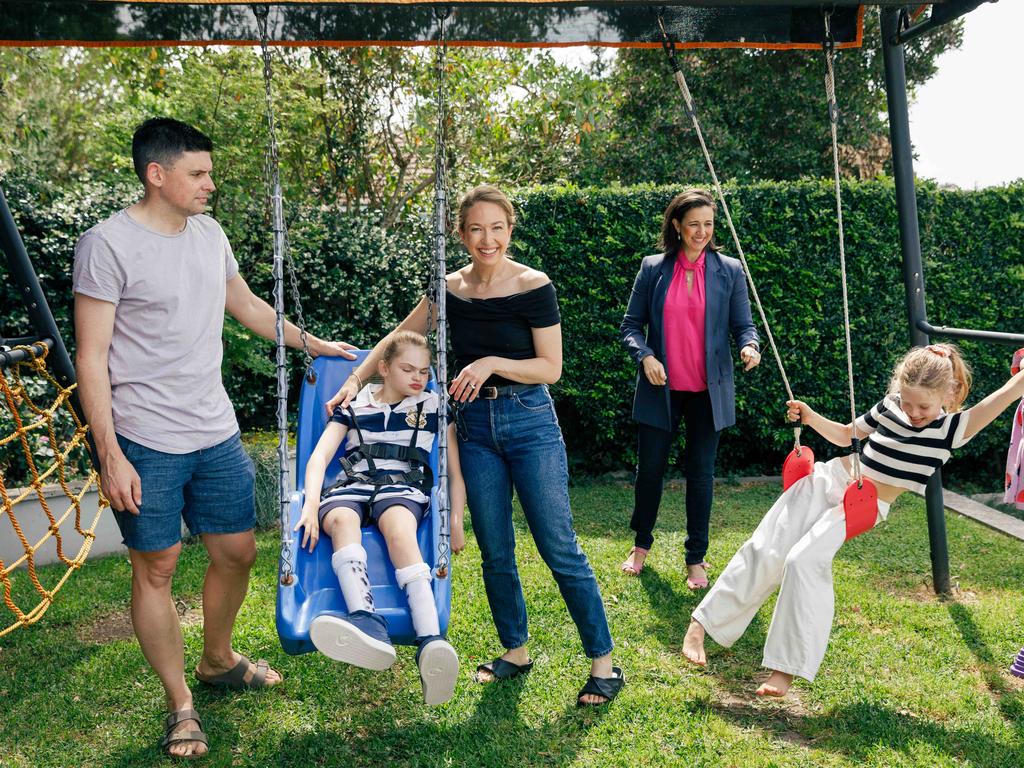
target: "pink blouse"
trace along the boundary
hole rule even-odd
[[[702,251],[697,261],[691,264],[681,249],[677,256],[673,276],[667,292],[663,315],[663,323],[665,338],[665,354],[669,388],[676,391],[699,392],[707,389],[705,341],[705,261],[706,251]],[[687,273],[692,273],[692,287],[687,288]]]

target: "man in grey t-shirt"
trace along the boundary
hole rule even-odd
[[[143,123],[133,135],[134,167],[146,190],[143,199],[87,231],[76,247],[74,268],[76,363],[81,401],[97,446],[103,493],[109,498],[132,562],[132,620],[142,651],[164,686],[169,712],[161,747],[168,754],[184,758],[204,754],[209,746],[185,679],[181,629],[171,595],[171,583],[180,551],[181,520],[202,539],[210,557],[203,590],[204,648],[195,675],[203,681],[236,689],[280,684],[282,676],[262,660],[254,664],[232,649],[233,623],[247,591],[249,572],[255,560],[253,466],[241,446],[234,411],[221,381],[222,332],[225,309],[253,332],[272,340],[275,335],[275,310],[253,294],[241,275],[226,236],[217,222],[202,213],[214,189],[210,140],[196,129],[172,119],[158,118]],[[307,336],[311,353],[351,357],[351,346]],[[301,347],[299,329],[286,322],[285,338],[290,347]]]

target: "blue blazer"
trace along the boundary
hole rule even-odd
[[[707,248],[705,260],[705,351],[707,380],[716,431],[735,424],[734,364],[729,346],[730,332],[739,350],[749,344],[758,345],[759,337],[753,323],[745,278],[740,261]],[[668,288],[672,280],[677,258],[675,254],[656,254],[644,258],[634,283],[626,313],[620,326],[620,340],[638,365],[650,354],[666,365],[664,341],[664,307]],[[640,366],[638,373],[632,416],[635,421],[666,430],[671,430],[669,387],[651,385]]]

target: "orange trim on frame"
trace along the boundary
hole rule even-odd
[[[0,47],[83,47],[88,48],[210,46],[220,45],[237,46],[260,46],[260,40],[184,41],[84,41],[68,40],[46,41],[12,41],[0,40]],[[593,47],[650,49],[662,47],[661,42],[567,42],[561,43],[478,41],[456,41],[448,40],[447,45],[457,47],[539,48]],[[756,43],[728,41],[724,42],[676,42],[676,49],[750,49],[773,50],[820,50],[822,45],[818,43]],[[305,48],[310,47],[430,47],[436,45],[437,41],[269,41],[270,46]],[[849,49],[862,47],[863,41],[863,24],[865,5],[860,5],[858,9],[855,40],[837,44],[836,49]],[[177,0],[144,0],[150,4],[174,2]],[[544,5],[552,0],[529,0]],[[97,0],[101,2],[118,2],[124,0]],[[300,0],[280,0],[290,2],[297,2]],[[205,0],[211,3],[216,0]]]

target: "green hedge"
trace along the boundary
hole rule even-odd
[[[654,250],[662,211],[676,188],[585,189],[546,187],[520,191],[515,197],[521,219],[513,242],[516,257],[549,273],[559,290],[566,360],[562,380],[553,388],[574,471],[589,472],[628,468],[635,459],[634,428],[629,418],[635,369],[617,340],[618,327],[640,259]],[[838,420],[848,413],[833,192],[828,182],[808,181],[793,183],[759,183],[726,190],[737,227],[795,392]],[[291,243],[299,274],[308,326],[319,335],[369,345],[407,313],[424,288],[429,251],[424,216],[412,215],[392,232],[370,226],[368,216],[306,206],[292,212]],[[923,184],[918,193],[930,321],[937,325],[1022,331],[1024,283],[1024,183],[968,193]],[[908,344],[893,185],[884,181],[845,184],[844,194],[855,369],[859,405],[867,407],[884,392],[891,365]],[[70,338],[70,269],[74,242],[84,229],[132,199],[136,190],[89,186],[57,193],[21,176],[2,181],[59,322]],[[793,433],[783,427],[784,389],[768,350],[761,367],[751,374],[736,373],[738,424],[723,438],[718,473],[776,472]],[[225,380],[244,427],[267,427],[273,423],[271,344],[254,341],[246,329],[230,323],[226,331]],[[269,296],[271,281],[265,206],[258,199],[219,213],[248,281],[260,295]],[[1009,425],[1009,415],[964,448],[949,469],[963,480],[998,488]],[[966,342],[963,347],[976,372],[976,395],[990,391],[1006,378],[1011,349]],[[10,286],[4,284],[0,332],[9,336],[25,330],[25,317]],[[815,436],[806,439],[822,456],[831,453]],[[465,257],[453,246],[450,262],[457,266]],[[719,239],[727,242],[727,231],[720,220]]]
[[[518,197],[522,220],[516,238],[520,258],[548,272],[558,286],[565,336],[565,372],[556,393],[569,451],[577,463],[596,470],[628,466],[635,458],[630,412],[635,368],[615,339],[640,258],[654,251],[662,210],[677,188],[638,187],[608,190],[547,188],[526,191]],[[849,415],[833,187],[825,181],[759,183],[727,190],[731,211],[794,392],[833,418],[844,419]],[[1024,332],[1024,257],[1024,183],[968,193],[923,184],[918,194],[929,318],[934,325]],[[884,394],[892,364],[908,346],[894,188],[891,181],[844,184],[844,217],[858,409],[862,410]],[[785,389],[766,344],[763,365],[750,374],[736,373],[738,425],[727,432],[720,447],[719,473],[777,472],[793,433],[783,427]],[[959,472],[959,480],[999,488],[1010,422],[1009,414],[962,450],[950,471]],[[963,348],[976,373],[975,397],[992,390],[1007,378],[1011,350],[1000,345],[964,343]],[[820,438],[806,437],[820,457],[834,453]],[[718,238],[731,253],[728,231],[720,217]]]

